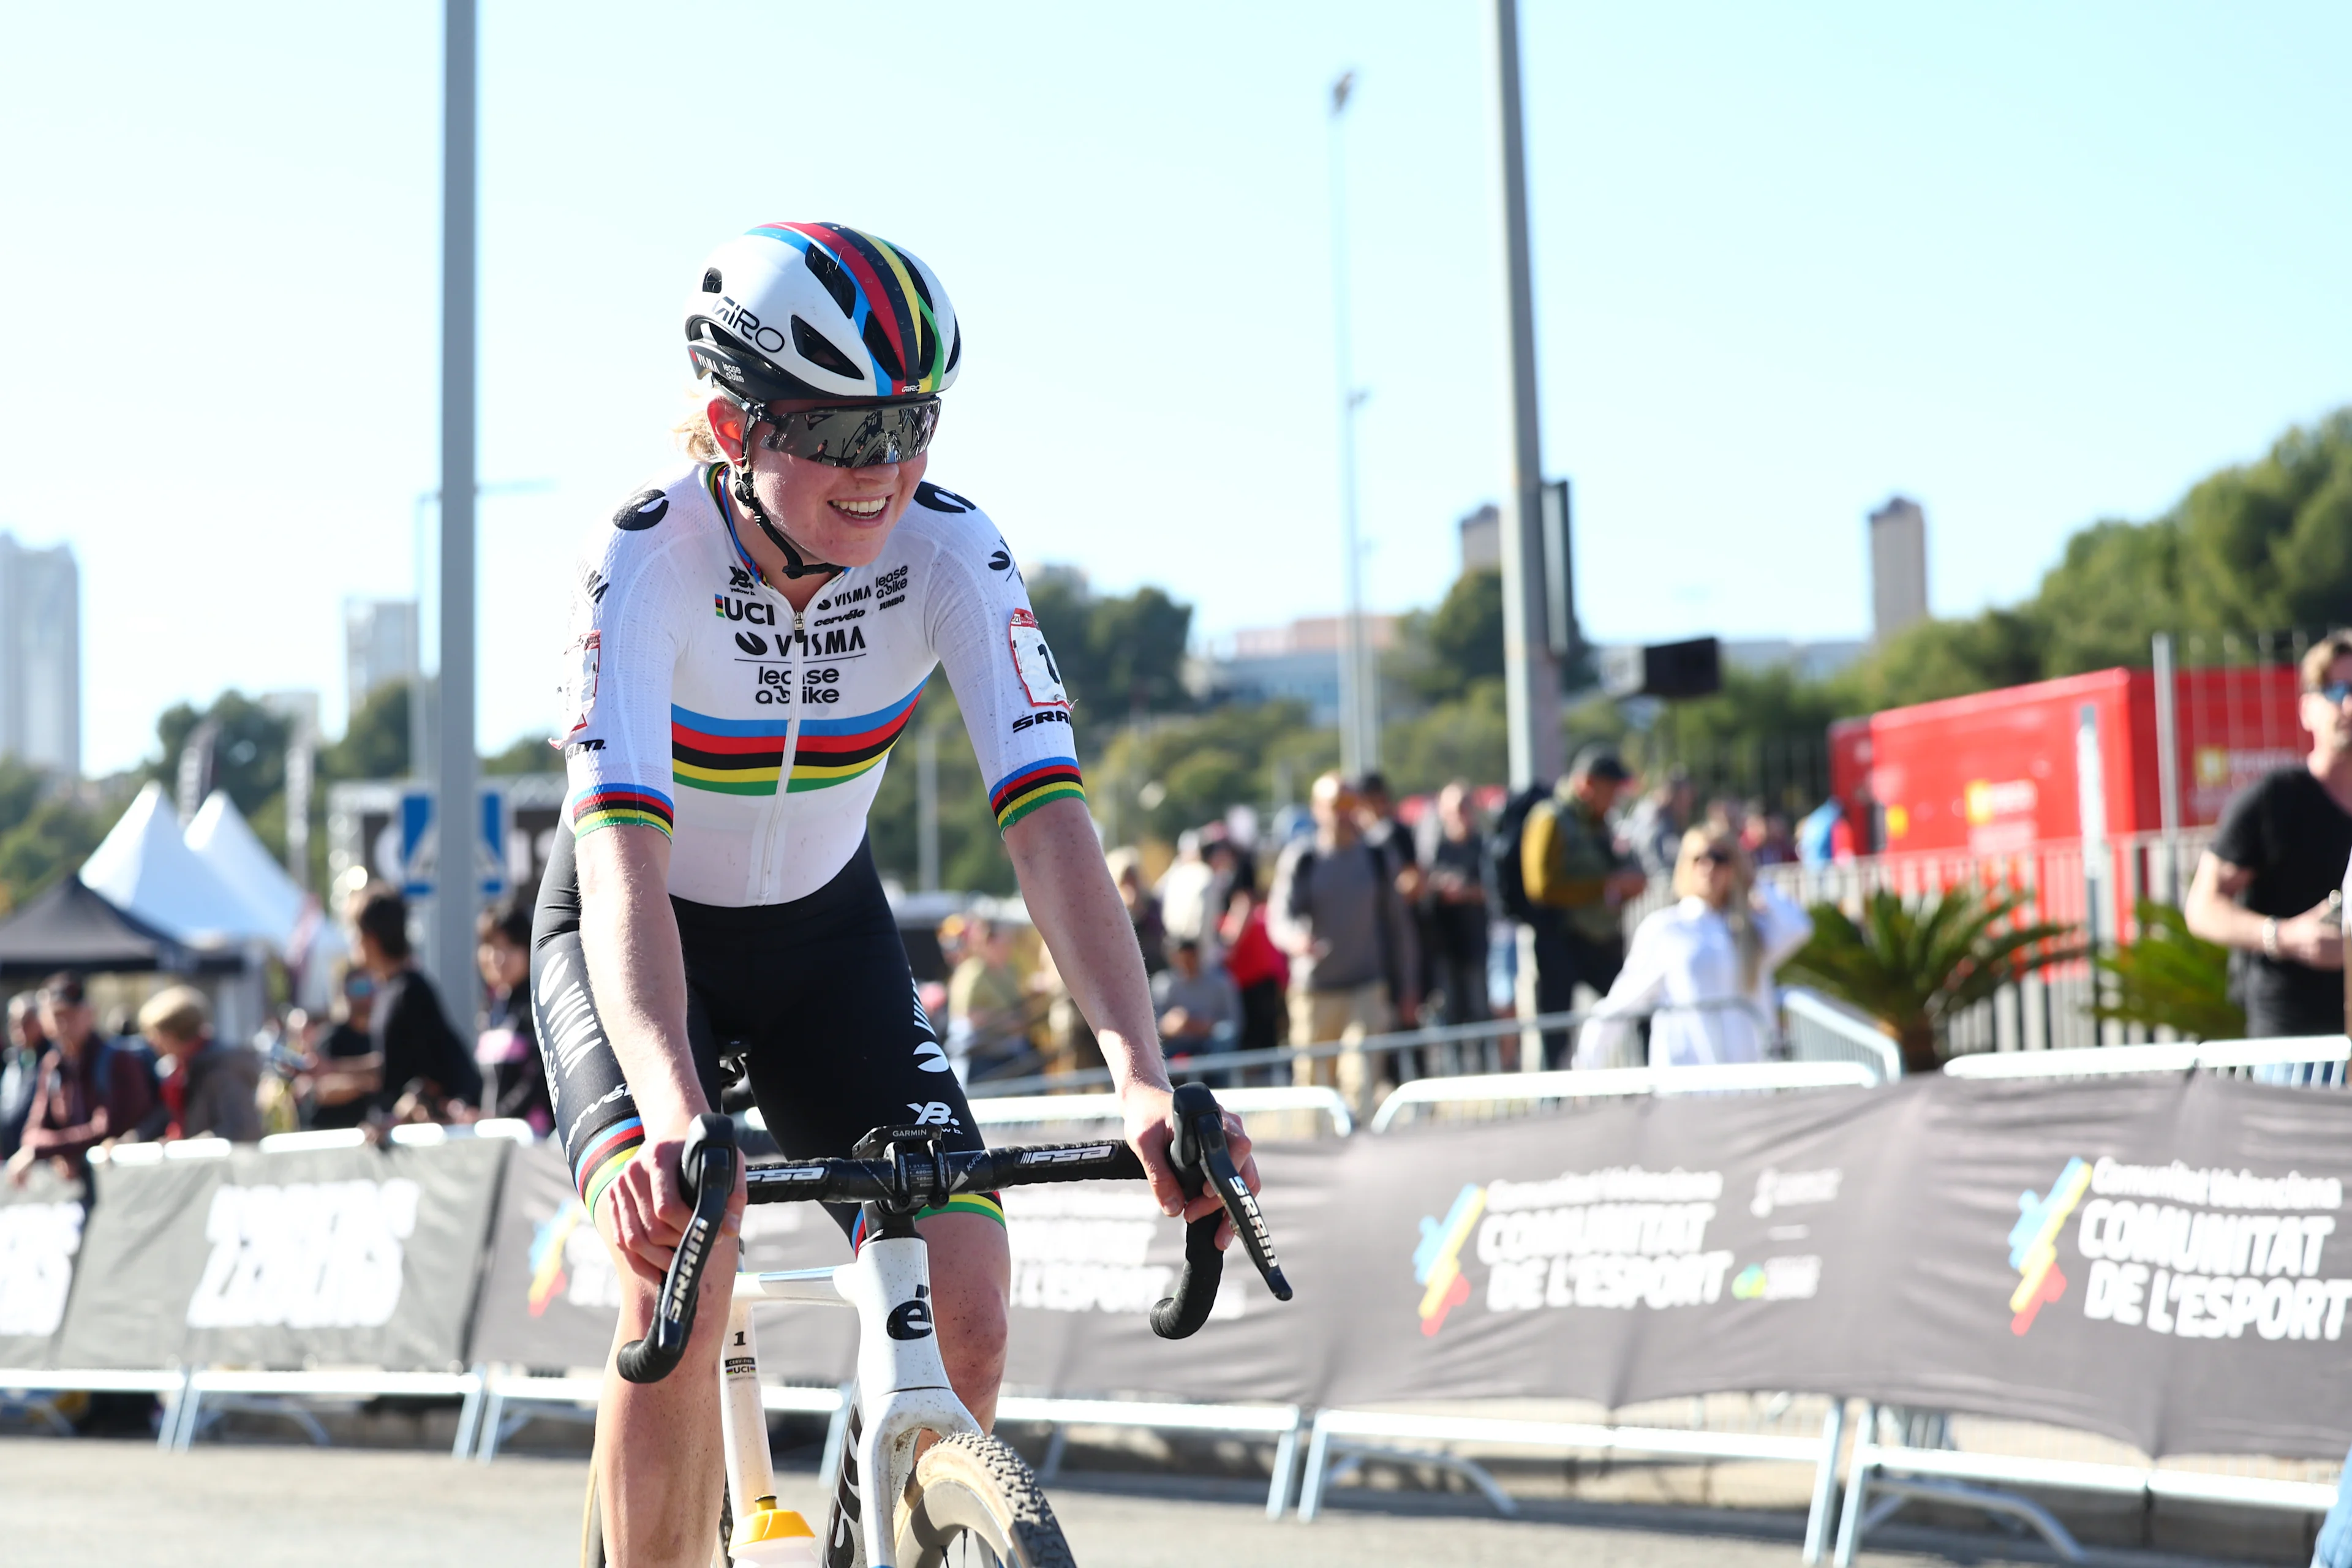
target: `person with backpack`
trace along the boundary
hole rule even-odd
[[[99,1038],[80,976],[62,971],[47,978],[39,992],[38,1006],[43,1028],[56,1047],[44,1065],[19,1147],[5,1166],[11,1184],[24,1185],[35,1163],[48,1159],[68,1180],[86,1176],[88,1152],[133,1131],[156,1105],[157,1092],[152,1070],[140,1054]]]
[[[1633,777],[1614,748],[1598,742],[1580,752],[1569,773],[1548,796],[1532,789],[1520,792],[1507,807],[1496,858],[1499,897],[1507,911],[1530,928],[1534,935],[1536,1008],[1545,1015],[1570,1010],[1579,983],[1605,994],[1624,961],[1622,906],[1646,889],[1648,875],[1616,845],[1607,816]],[[1563,1065],[1570,1037],[1563,1031],[1544,1035],[1546,1067]]]
[[[1412,1027],[1417,1015],[1419,967],[1411,912],[1397,891],[1389,858],[1365,841],[1359,827],[1357,792],[1349,781],[1334,772],[1316,779],[1310,796],[1316,833],[1284,848],[1268,900],[1268,932],[1290,958],[1290,1045],[1296,1047],[1340,1040],[1353,1045],[1398,1023]],[[1335,1086],[1360,1112],[1370,1110],[1372,1085],[1362,1053],[1352,1050],[1338,1058],[1295,1062],[1297,1082]]]

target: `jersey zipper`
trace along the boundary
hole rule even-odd
[[[806,659],[804,612],[797,607],[793,612],[791,644],[793,650],[787,660],[787,689],[793,697],[775,795],[771,807],[770,830],[761,858],[764,869],[761,902],[777,902],[786,846],[778,843],[787,813],[789,789],[801,729],[803,703],[801,677]]]

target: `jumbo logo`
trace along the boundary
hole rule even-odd
[[[775,623],[773,606],[755,600],[745,600],[721,593],[714,595],[714,617],[772,626]]]
[[[2054,1241],[2092,1183],[2092,1167],[2079,1157],[2071,1157],[2046,1195],[2039,1195],[2029,1190],[2019,1196],[2020,1217],[2010,1233],[2010,1266],[2019,1271],[2020,1280],[2010,1300],[2012,1334],[2021,1336],[2030,1331],[2042,1307],[2063,1298],[2068,1280],[2057,1265]]]

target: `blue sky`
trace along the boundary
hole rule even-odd
[[[1369,595],[1378,608],[1432,603],[1454,571],[1454,518],[1496,493],[1504,463],[1501,268],[1483,5],[933,7],[907,26],[855,26],[837,6],[722,1],[691,8],[483,0],[482,477],[541,487],[482,503],[482,740],[499,745],[547,718],[568,560],[581,533],[672,457],[667,432],[685,396],[677,310],[707,248],[761,219],[809,216],[869,226],[924,256],[952,290],[968,339],[932,472],[989,508],[1024,559],[1076,562],[1108,590],[1157,581],[1194,604],[1208,634],[1337,608],[1339,582],[1325,101],[1339,69],[1360,73],[1347,132]],[[2352,397],[2352,206],[2342,198],[2352,11],[2314,5],[1613,6],[1527,0],[1524,39],[1546,465],[1577,482],[1580,609],[1593,637],[1858,635],[1864,627],[1863,515],[1896,489],[1928,508],[1935,607],[1954,615],[2026,594],[2076,526],[2162,510],[2196,478]],[[0,528],[79,551],[85,582],[86,764],[105,772],[149,751],[159,709],[222,689],[318,686],[341,723],[341,598],[410,590],[416,496],[436,483],[439,7],[36,7],[14,17],[0,131],[10,149],[8,241],[0,255]]]

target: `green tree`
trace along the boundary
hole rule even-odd
[[[405,681],[386,683],[373,690],[350,718],[343,737],[320,750],[316,769],[321,781],[341,780],[397,779],[406,777],[410,770],[410,688]]]
[[[519,737],[499,752],[487,755],[481,760],[481,771],[487,775],[509,775],[563,772],[565,763],[562,752],[550,743],[545,734],[531,732]]]
[[[1784,980],[1815,987],[1851,1003],[1878,1019],[1898,1044],[1906,1075],[1935,1072],[1946,1053],[1946,1032],[1952,1018],[1992,996],[2000,988],[2044,967],[2083,957],[2071,925],[2017,921],[2028,896],[2016,892],[1989,895],[1972,888],[1959,887],[1910,903],[1884,889],[1867,897],[1858,923],[1832,902],[1813,907],[1814,935],[1780,971]]]
[[[2258,462],[2221,471],[2193,488],[2176,513],[2181,538],[2183,602],[2190,626],[2210,631],[2318,630],[2352,622],[2352,409],[2339,410],[2312,427],[2292,429]]]
[[[1083,659],[1075,671],[1083,687],[1072,689],[1076,699],[1083,689],[1085,704],[1073,706],[1099,724],[1116,713],[1178,711],[1188,704],[1181,678],[1193,609],[1149,584],[1128,595],[1096,599],[1092,606]],[[1062,668],[1066,680],[1075,673],[1066,658]]]
[[[2246,1026],[2245,1012],[2229,994],[2229,950],[2194,936],[2179,909],[2143,899],[2135,907],[2138,938],[2093,960],[2101,976],[2101,998],[2090,1011],[2098,1019],[2168,1027],[2197,1039],[2242,1039]]]
[[[1473,681],[1460,697],[1439,704],[1408,719],[1389,722],[1382,730],[1382,769],[1394,793],[1401,795],[1433,792],[1456,777],[1479,784],[1502,782],[1507,775],[1507,728],[1503,681],[1496,676]]]
[[[1503,598],[1500,571],[1481,568],[1458,576],[1434,610],[1409,614],[1401,624],[1398,647],[1386,662],[1384,676],[1426,703],[1441,703],[1465,698],[1479,680],[1500,680],[1504,675]]]
[[[121,805],[109,808],[94,805],[72,792],[59,792],[38,798],[23,816],[0,834],[0,910],[15,907],[33,899],[59,879],[79,868],[120,815]]]
[[[170,788],[175,785],[182,752],[200,724],[213,724],[213,781],[248,818],[283,789],[286,754],[291,735],[291,721],[232,689],[223,693],[202,711],[184,702],[165,710],[156,721],[162,756],[146,772]]]

